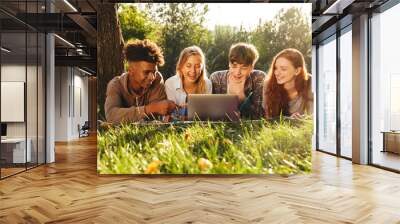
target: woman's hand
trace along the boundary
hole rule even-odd
[[[290,116],[290,118],[297,119],[303,119],[304,117],[304,115],[299,114],[301,113],[296,112],[294,113]]]
[[[163,116],[162,122],[167,123],[172,121],[170,120],[172,120],[170,115],[167,115]]]

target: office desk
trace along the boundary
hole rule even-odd
[[[384,131],[380,133],[383,133],[383,151],[381,152],[390,152],[400,154],[400,131]]]
[[[31,160],[31,145],[32,143],[30,138],[27,138],[26,142],[28,143],[25,152],[25,138],[8,138],[4,139],[1,139],[1,159],[5,161],[4,163],[21,163],[30,162]]]

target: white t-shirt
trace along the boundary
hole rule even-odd
[[[183,87],[182,82],[179,76],[180,75],[175,75],[166,80],[165,84],[165,88],[167,96],[168,99],[175,102],[176,105],[182,106],[186,103],[186,99],[187,95]],[[206,87],[206,91],[205,94],[211,94],[212,92],[212,82],[207,78],[205,78]]]

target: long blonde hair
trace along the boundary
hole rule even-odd
[[[183,85],[183,75],[180,71],[181,68],[190,56],[194,55],[198,55],[201,57],[202,63],[202,68],[201,73],[199,77],[196,82],[197,85],[195,90],[195,94],[206,93],[206,81],[205,83],[206,73],[205,58],[204,54],[200,48],[196,46],[191,46],[182,50],[179,57],[176,67],[176,72],[179,76],[182,82],[182,87]]]

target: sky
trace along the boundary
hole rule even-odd
[[[259,22],[260,18],[264,22],[273,19],[275,15],[277,15],[280,9],[284,8],[285,9],[295,6],[301,8],[304,13],[311,16],[311,3],[303,4],[295,4],[291,3],[287,4],[283,3],[213,3],[209,5],[209,10],[208,14],[206,24],[209,29],[213,29],[217,25],[227,25],[238,26],[242,25],[246,28],[255,28]]]
[[[206,17],[206,21],[205,25],[212,31],[216,25],[225,25],[238,26],[243,25],[247,29],[251,29],[256,27],[260,19],[264,22],[273,19],[280,9],[286,9],[292,7],[296,7],[300,8],[307,15],[309,15],[310,22],[311,24],[311,3],[207,3],[209,7],[209,10]],[[135,4],[140,8],[145,5],[142,3]]]

